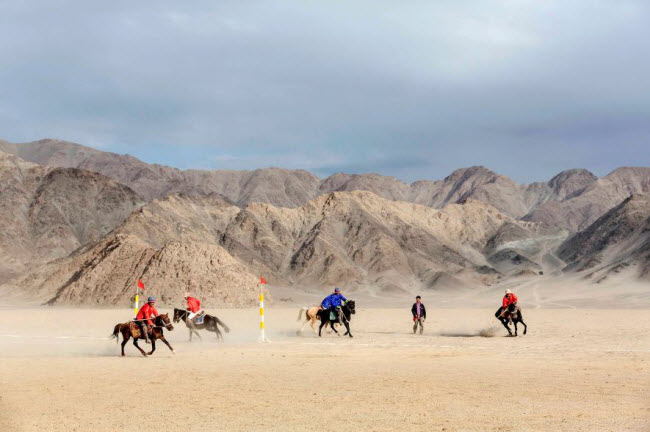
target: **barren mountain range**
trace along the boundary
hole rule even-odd
[[[636,267],[642,277],[650,277],[650,195],[632,195],[620,204],[609,211],[585,230],[578,233],[566,241],[559,249],[558,254],[565,261],[571,263],[566,269],[587,273],[588,277],[593,277],[597,282],[601,282],[609,276],[620,272],[631,266]]]
[[[377,174],[336,174],[322,180],[305,171],[292,171],[275,168],[252,171],[183,171],[169,167],[147,164],[131,156],[107,153],[64,141],[44,140],[19,145],[0,140],[0,219],[4,223],[0,239],[0,281],[5,291],[20,292],[52,304],[128,304],[138,276],[164,300],[176,299],[188,288],[215,305],[245,305],[255,302],[255,282],[261,273],[278,285],[305,288],[340,285],[374,294],[438,289],[469,289],[514,277],[545,277],[563,272],[576,272],[595,282],[622,274],[650,278],[649,219],[650,168],[619,168],[601,179],[582,169],[564,171],[547,182],[522,185],[482,167],[459,168],[443,180],[407,183]]]
[[[0,232],[0,283],[14,276],[53,259],[66,256],[78,247],[97,240],[121,223],[135,209],[144,204],[143,200],[129,188],[100,174],[71,168],[56,168],[37,165],[23,161],[15,156],[0,152],[0,218],[2,225]]]
[[[64,141],[46,139],[24,144],[11,144],[0,140],[0,150],[14,154],[27,161],[41,165],[77,168],[100,173],[130,187],[148,201],[177,192],[199,195],[217,194],[242,207],[253,202],[261,202],[283,207],[297,207],[322,194],[337,191],[367,190],[387,199],[411,202],[437,208],[468,199],[476,199],[491,205],[512,217],[545,222],[574,232],[585,228],[609,210],[634,193],[650,193],[650,168],[620,168],[600,179],[584,169],[566,170],[546,182],[518,184],[507,177],[495,173],[483,167],[473,167],[456,170],[443,180],[433,181],[423,180],[408,184],[394,178],[375,174],[336,174],[322,180],[306,171],[299,170],[293,171],[276,168],[247,171],[220,171],[180,170],[166,166],[147,164],[131,156],[104,152]]]
[[[496,271],[495,266],[508,267],[514,255],[527,262],[518,263],[517,270],[541,268],[532,258],[526,258],[509,244],[523,240],[539,241],[539,237],[562,233],[534,222],[518,221],[479,201],[469,200],[462,204],[451,204],[440,210],[410,203],[386,200],[366,191],[326,193],[298,208],[283,208],[261,203],[250,204],[244,209],[214,197],[171,195],[162,200],[155,200],[134,213],[108,236],[31,275],[20,286],[26,291],[43,294],[55,293],[50,301],[80,303],[87,301],[105,303],[125,303],[132,294],[136,275],[142,275],[143,282],[157,287],[163,298],[179,298],[186,287],[192,285],[201,297],[232,304],[247,304],[255,301],[255,275],[264,274],[276,284],[303,287],[342,285],[355,289],[371,288],[376,292],[396,292],[430,288],[451,289],[494,282],[508,273]],[[222,286],[237,287],[225,293]]]

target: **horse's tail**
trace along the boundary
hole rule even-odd
[[[215,316],[216,323],[221,325],[224,329],[226,333],[229,333],[230,330],[228,326],[222,321],[217,317]]]
[[[116,324],[118,325],[115,325],[114,330],[111,337],[116,339],[116,343],[119,343],[119,340],[120,324]]]
[[[302,316],[302,312],[305,311],[305,315],[307,319],[308,318],[307,314],[307,310],[309,310],[305,307],[301,307],[303,308],[300,308],[298,317],[297,321],[300,321]]]

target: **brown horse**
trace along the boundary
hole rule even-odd
[[[146,339],[136,324],[132,321],[125,323],[117,324],[114,328],[112,336],[119,342],[119,333],[121,333],[123,337],[123,341],[121,345],[121,355],[125,356],[124,348],[129,339],[133,336],[133,344],[141,352],[143,356],[152,355],[156,348],[155,342],[159,339],[168,346],[171,351],[175,354],[174,350],[166,339],[163,333],[163,329],[166,328],[170,331],[173,331],[173,326],[167,314],[163,314],[153,319],[154,324],[150,336],[152,347],[152,349],[148,354],[138,346],[137,339]]]

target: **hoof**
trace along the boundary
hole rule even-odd
[[[174,354],[175,356],[176,353],[172,348],[171,352],[172,350],[172,354]]]

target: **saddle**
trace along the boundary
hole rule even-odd
[[[203,324],[203,322],[205,318],[205,314],[204,312],[200,312],[194,319],[194,322],[196,325]]]
[[[511,310],[511,308],[506,309],[502,314],[503,317],[507,319],[512,319],[517,318],[521,310],[519,306],[518,305],[513,309],[515,310]]]
[[[138,324],[133,321],[130,321],[129,324],[129,329],[132,336],[132,337],[137,339],[138,338],[141,336],[141,331],[138,325]]]

